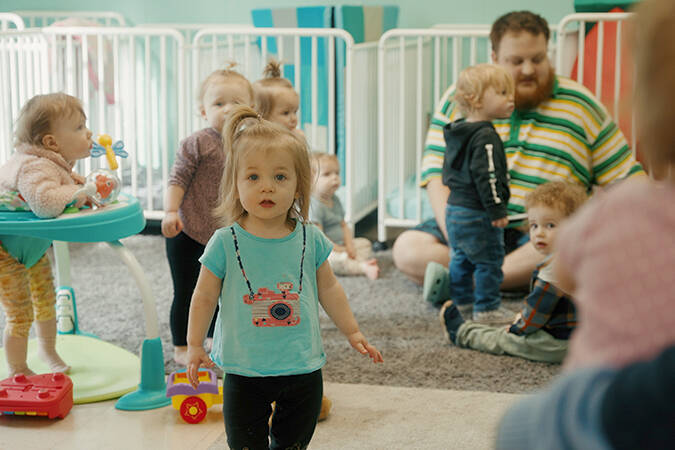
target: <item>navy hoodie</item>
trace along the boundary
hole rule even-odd
[[[495,220],[506,217],[508,201],[510,196],[508,184],[509,178],[505,154],[502,142],[490,121],[466,122],[463,118],[444,126],[446,146],[443,165],[442,182],[451,189],[447,204],[486,211],[491,220]]]

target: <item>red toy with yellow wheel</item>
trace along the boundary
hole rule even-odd
[[[198,389],[194,389],[189,383],[186,372],[174,372],[170,374],[167,380],[166,396],[171,398],[174,409],[178,410],[182,419],[189,424],[195,424],[200,422],[205,418],[208,409],[214,404],[222,403],[222,387],[218,386],[216,373],[209,369],[201,369],[198,371],[199,381]]]

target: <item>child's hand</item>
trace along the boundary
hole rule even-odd
[[[162,220],[161,225],[161,231],[164,236],[168,238],[172,238],[181,232],[183,228],[183,224],[181,219],[176,211],[167,212]]]
[[[188,379],[192,387],[196,389],[199,384],[199,380],[198,371],[200,367],[213,367],[215,364],[210,358],[202,346],[192,346],[188,345],[188,354],[187,373]]]
[[[364,335],[359,331],[358,331],[347,336],[348,339],[351,346],[359,352],[364,355],[368,354],[374,363],[383,362],[383,358],[380,352],[373,346],[368,343]]]
[[[491,223],[493,227],[502,228],[506,227],[508,224],[508,220],[507,216],[496,220],[493,220]]]

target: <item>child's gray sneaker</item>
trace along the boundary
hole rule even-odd
[[[473,315],[473,303],[463,304],[459,304],[455,303],[456,306],[462,316],[465,320],[471,320],[471,319]]]
[[[431,303],[433,306],[438,307],[449,297],[449,276],[447,267],[435,262],[430,262],[426,265],[423,289],[423,297],[425,301]]]
[[[514,312],[500,305],[497,309],[484,311],[473,311],[473,321],[486,324],[496,325],[509,324],[514,320],[515,316]]]

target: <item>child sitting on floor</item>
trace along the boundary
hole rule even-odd
[[[57,217],[70,204],[80,208],[87,200],[87,190],[83,188],[85,178],[72,171],[77,160],[88,157],[93,144],[91,131],[86,127],[86,117],[79,99],[62,93],[35,96],[24,105],[16,126],[16,151],[0,169],[0,191],[14,195],[23,200],[34,214],[41,218]],[[21,373],[28,376],[35,373],[27,367],[27,347],[30,328],[35,318],[39,355],[52,372],[67,372],[70,368],[59,356],[55,347],[57,330],[55,304],[55,291],[51,266],[46,253],[51,244],[49,240],[20,236],[4,236],[0,237],[0,302],[7,318],[3,341],[9,377]]]
[[[508,327],[494,327],[473,322],[465,322],[457,307],[451,299],[445,302],[440,312],[440,319],[451,343],[461,346],[499,355],[507,354],[537,361],[560,363],[566,355],[569,337],[576,325],[576,310],[568,294],[557,287],[557,283],[553,272],[556,258],[554,253],[557,227],[580,207],[586,199],[586,193],[580,186],[561,181],[554,181],[540,185],[525,198],[530,231],[530,240],[535,249],[547,257],[533,273],[531,291],[514,323]]]
[[[319,227],[334,244],[333,250],[328,259],[334,272],[338,275],[364,275],[373,280],[379,277],[379,267],[376,260],[372,255],[372,244],[367,238],[353,238],[351,229],[344,220],[344,210],[339,199],[335,194],[340,185],[340,174],[339,163],[335,155],[314,151],[312,155],[312,174],[314,185],[310,207],[310,220]]]

